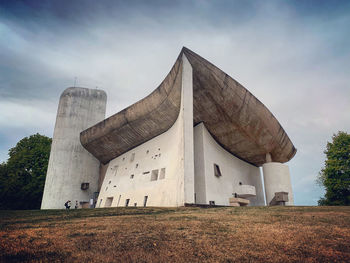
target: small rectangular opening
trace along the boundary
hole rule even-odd
[[[130,179],[133,179],[134,178],[134,174],[132,174],[131,176],[130,174]]]
[[[107,197],[105,204],[105,207],[111,207],[111,205],[113,201],[113,197]]]
[[[214,163],[214,173],[216,177],[218,177],[222,176],[219,166],[220,165],[218,165]]]
[[[126,207],[128,207],[130,200],[131,199],[126,199],[125,206]]]
[[[165,168],[161,168],[159,178],[160,180],[165,178]]]
[[[148,198],[148,196],[144,196],[144,201],[143,206],[146,207]]]
[[[151,181],[154,181],[158,180],[158,169],[156,170],[152,170],[151,179]]]
[[[147,171],[145,172],[142,173],[144,174],[149,174],[151,172]]]
[[[132,153],[130,160],[130,162],[133,162],[135,158],[135,153]]]
[[[134,207],[137,207],[137,203],[134,203]]]
[[[209,205],[214,206],[215,206],[215,201],[209,201]]]
[[[89,183],[85,182],[86,183],[81,183],[81,190],[85,190],[89,189]]]
[[[114,176],[116,176],[118,169],[118,165],[116,165],[115,167],[114,165],[115,173],[114,171]]]
[[[103,199],[100,199],[100,201],[98,207],[101,207],[101,204]]]

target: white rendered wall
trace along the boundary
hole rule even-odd
[[[266,200],[267,206],[275,195],[276,192],[288,192],[289,202],[286,202],[286,205],[294,205],[294,201],[292,189],[289,169],[288,165],[276,162],[271,162],[263,164],[264,186],[265,186]]]
[[[179,115],[173,126],[166,132],[154,138],[110,161],[108,167],[98,198],[97,207],[107,207],[112,197],[111,207],[124,206],[129,198],[129,206],[143,206],[145,196],[147,196],[147,206],[182,206],[186,203],[194,203],[194,183],[193,112],[192,72],[192,68],[186,57],[183,55],[182,74],[182,90],[181,103]],[[158,170],[158,179],[153,181],[151,179],[153,170]],[[165,168],[165,178],[160,180],[159,176],[162,168]]]
[[[66,201],[71,200],[73,207],[76,201],[88,201],[98,189],[99,165],[99,161],[87,151],[83,147],[80,142],[80,132],[89,127],[104,119],[106,106],[106,94],[103,90],[80,88],[68,88],[61,95],[58,108],[47,173],[42,202],[41,209],[63,209]],[[90,184],[88,190],[81,190],[81,183],[86,182]]]
[[[229,205],[229,198],[238,190],[240,181],[243,185],[253,185],[256,189],[256,197],[250,197],[251,205],[264,205],[264,196],[261,176],[259,168],[241,160],[231,154],[222,148],[212,137],[205,127],[203,123],[199,123],[194,129],[195,177],[195,182],[196,204],[209,204],[209,201],[215,201],[215,205]],[[214,176],[214,163],[220,166],[222,176],[218,177]]]
[[[171,128],[166,132],[142,144],[110,161],[108,167],[98,198],[97,207],[105,207],[107,198],[113,198],[111,206],[116,207],[125,206],[126,199],[129,199],[129,206],[134,206],[135,202],[139,206],[143,206],[144,197],[148,195],[147,206],[184,206],[184,184],[183,151],[184,147],[183,132],[183,117],[181,109],[179,117]],[[158,179],[151,182],[151,175],[153,170],[160,172],[161,168],[165,168],[165,179],[160,179],[158,173]]]
[[[184,54],[182,58],[183,63],[182,76],[182,95],[183,101],[182,105],[183,109],[184,135],[184,185],[185,203],[191,204],[195,203],[194,190],[195,186],[194,165],[194,148],[193,107],[193,80],[192,67]]]

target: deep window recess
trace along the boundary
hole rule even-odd
[[[160,180],[165,178],[165,168],[161,168],[159,178]]]
[[[118,201],[117,204],[117,208],[119,206],[120,198],[121,200],[121,195],[119,195]]]
[[[133,162],[135,158],[135,153],[132,153],[131,157],[130,162]]]
[[[81,186],[81,190],[85,190],[89,189],[89,183],[82,183]]]
[[[125,206],[128,207],[130,199],[126,199]]]
[[[113,201],[113,197],[107,197],[105,204],[105,207],[111,207],[111,205]]]
[[[131,176],[130,174],[130,179],[133,179],[134,178],[134,174],[132,174]]]
[[[220,165],[218,165],[214,163],[214,172],[215,176],[219,177],[222,176],[219,166]]]
[[[134,207],[137,207],[137,203],[134,203]]]
[[[143,206],[146,207],[148,198],[148,196],[144,196],[144,201]]]
[[[156,181],[158,178],[158,169],[156,170],[152,170],[151,179],[151,181]]]
[[[215,205],[215,201],[209,201],[209,205]]]

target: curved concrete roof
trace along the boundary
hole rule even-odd
[[[258,166],[266,162],[266,153],[270,153],[273,161],[278,162],[287,162],[295,155],[296,150],[290,139],[277,120],[267,108],[245,88],[231,77],[209,62],[187,48],[183,48],[170,72],[158,88],[145,98],[112,116],[82,132],[80,136],[82,145],[98,159],[104,163],[168,130],[176,121],[180,109],[181,99],[182,54],[188,58],[193,70],[193,113],[194,125],[203,122],[216,141],[225,149],[241,159]]]

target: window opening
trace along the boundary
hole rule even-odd
[[[143,172],[143,174],[149,174],[151,172],[149,171],[145,171],[147,172]]]
[[[121,196],[120,194],[119,196],[117,204],[117,208],[118,207],[120,202]]]
[[[125,206],[126,207],[128,207],[130,199],[126,199]]]
[[[159,178],[160,180],[165,178],[165,168],[161,168]]]
[[[137,207],[137,203],[134,203],[134,207]]]
[[[152,170],[151,179],[151,181],[156,181],[158,178],[158,169],[156,170]]]
[[[218,165],[214,163],[214,173],[216,177],[218,177],[222,176],[219,166],[220,165]]]
[[[134,178],[134,174],[132,174],[131,176],[130,174],[130,179],[133,179]]]
[[[85,190],[89,189],[89,183],[81,183],[81,190]]]
[[[144,201],[143,206],[146,207],[148,198],[148,196],[144,196]]]
[[[107,197],[105,204],[105,207],[111,207],[113,201],[113,197]]]
[[[105,189],[106,192],[108,189],[108,185]]]
[[[209,205],[213,205],[214,206],[215,205],[215,201],[209,201]]]
[[[137,163],[135,167],[136,168],[138,168],[139,164]]]
[[[146,153],[147,155],[149,152],[149,150],[147,150]]]
[[[130,160],[130,162],[133,162],[135,158],[135,153],[132,153]]]
[[[116,164],[115,169],[114,177],[115,176],[116,176],[118,170],[118,166]]]
[[[100,199],[99,206],[100,207],[103,199]]]

